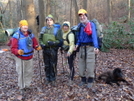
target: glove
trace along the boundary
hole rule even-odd
[[[42,49],[41,46],[39,46],[35,49],[37,50],[41,50]]]
[[[54,46],[55,44],[55,42],[49,41],[48,42],[49,47],[50,46]]]
[[[47,46],[45,44],[41,44],[41,48],[43,49]]]
[[[22,50],[18,50],[18,54],[21,55],[25,54],[24,53],[24,51]]]

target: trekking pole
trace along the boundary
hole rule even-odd
[[[38,55],[37,53],[38,57],[38,62],[40,70],[40,78],[41,80],[42,88],[43,90],[43,85],[41,73],[41,68],[39,56],[39,49],[38,51]]]
[[[65,73],[64,69],[63,60],[63,55],[62,57],[63,52],[61,51],[62,62],[63,72],[62,71],[63,75]]]
[[[65,57],[64,55],[64,57],[66,61],[65,63],[66,73],[70,74],[70,72],[68,68],[69,68],[68,57]]]
[[[23,69],[24,71],[23,66],[23,60],[21,60],[21,68],[22,66],[21,71],[21,75],[22,79],[21,77],[22,81],[22,86],[23,90],[22,88],[21,93],[24,99],[24,89],[23,91],[24,87],[24,79],[23,74],[24,76],[23,72],[24,74]]]
[[[95,67],[94,72],[95,76],[95,80],[97,80],[96,75],[96,68],[97,64],[96,66],[97,61],[96,63],[97,58],[97,54],[95,54]]]

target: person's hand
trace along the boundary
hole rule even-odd
[[[79,45],[75,45],[74,50],[75,52],[77,50],[78,46]]]
[[[41,50],[42,49],[41,46],[39,46],[35,49],[37,50]]]
[[[71,53],[69,52],[67,52],[67,57],[70,57]]]
[[[48,42],[49,47],[50,46],[54,46],[55,42],[49,41]]]
[[[41,48],[44,49],[45,48],[45,44],[41,44]]]
[[[22,50],[18,50],[18,54],[21,55],[25,54],[24,53],[24,51]]]
[[[99,49],[98,48],[94,48],[95,55],[96,54],[100,53],[99,52]]]

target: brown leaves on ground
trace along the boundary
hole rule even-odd
[[[50,85],[44,85],[45,81],[43,80],[45,76],[43,67],[44,67],[43,61],[42,58],[42,52],[40,52],[40,57],[38,60],[37,51],[35,51],[34,58],[34,71],[33,80],[31,84],[31,89],[26,91],[25,92],[25,101],[133,101],[134,99],[134,51],[130,50],[126,50],[112,49],[107,53],[102,52],[97,56],[96,67],[96,76],[97,76],[103,72],[110,70],[112,70],[117,67],[121,68],[122,69],[126,79],[130,84],[131,85],[126,85],[125,83],[121,82],[119,88],[115,83],[113,87],[104,83],[99,81],[94,83],[93,87],[91,89],[87,89],[86,86],[80,87],[78,85],[80,82],[80,77],[78,76],[79,72],[78,74],[77,58],[76,57],[75,64],[75,68],[76,72],[74,80],[74,83],[71,85],[69,85],[68,76],[69,68],[68,70],[68,66],[65,62],[67,61],[63,58],[64,62],[62,66],[62,57],[60,53],[58,53],[58,59],[57,72],[58,70],[57,78],[56,87],[54,87]],[[15,70],[15,61],[13,60],[9,51],[7,51],[3,53],[0,53],[0,101],[21,101],[22,99],[19,89],[17,85],[17,74]],[[39,62],[41,66],[41,72],[43,84],[42,83],[41,84]],[[5,46],[1,46],[0,48],[8,48]]]

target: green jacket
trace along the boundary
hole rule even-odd
[[[61,31],[59,31],[60,29],[61,28],[54,25],[51,27],[51,28],[46,26],[42,27],[40,34],[39,39],[40,44],[44,45],[49,46],[47,42],[50,41],[55,42],[58,47],[62,42],[61,43],[62,38],[60,34],[62,33],[58,33]]]

